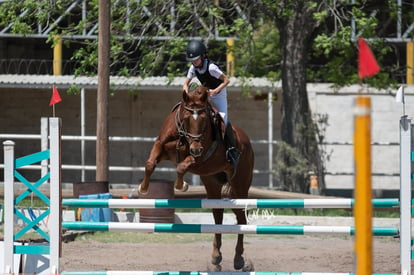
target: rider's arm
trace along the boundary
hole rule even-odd
[[[228,77],[224,74],[221,74],[219,78],[222,82],[221,84],[214,89],[210,90],[209,91],[210,96],[214,95],[218,93],[230,83],[230,81]]]

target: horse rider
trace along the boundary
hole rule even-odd
[[[232,165],[236,169],[239,159],[240,153],[237,149],[231,125],[228,118],[227,97],[227,92],[226,87],[230,82],[229,78],[225,75],[217,65],[210,61],[207,55],[207,51],[205,46],[201,41],[193,40],[188,43],[186,50],[186,60],[192,63],[187,73],[187,75],[183,85],[183,89],[187,94],[189,91],[189,86],[191,81],[195,76],[200,81],[202,85],[208,88],[209,99],[214,105],[223,119],[226,127],[224,140],[227,148],[226,154],[226,158]]]

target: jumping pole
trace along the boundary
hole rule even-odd
[[[371,188],[371,147],[370,143],[371,137],[371,102],[369,97],[356,97],[354,113],[354,151],[355,173],[355,206],[354,210],[355,226],[356,231],[355,236],[356,272],[357,275],[372,275],[372,219]]]
[[[321,199],[127,199],[62,199],[62,206],[72,207],[117,208],[133,208],[142,209],[165,208],[179,208],[202,209],[279,209],[281,208],[288,209],[294,209],[333,208],[333,209],[342,208],[347,209],[354,208],[355,200],[346,198],[328,199]],[[374,208],[388,208],[399,207],[399,199],[372,199],[372,204]]]

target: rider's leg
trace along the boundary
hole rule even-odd
[[[225,144],[227,148],[226,155],[227,160],[231,163],[234,168],[236,168],[238,163],[240,153],[237,149],[236,143],[234,137],[232,128],[230,122],[228,121],[227,98],[227,92],[224,88],[219,94],[210,97],[211,102],[215,105],[216,109],[218,110],[224,121],[226,126],[225,135]]]
[[[228,122],[226,126],[225,137],[225,138],[227,145],[226,158],[232,165],[235,169],[237,167],[240,155],[240,152],[238,151],[234,137],[233,130],[230,122]]]

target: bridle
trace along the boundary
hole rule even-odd
[[[181,111],[181,107],[193,114],[190,116],[195,120],[197,120],[200,113],[204,112],[208,112],[208,107],[206,106],[199,108],[192,108],[184,106],[180,103],[177,109],[175,117],[175,122],[177,131],[179,136],[176,148],[177,150],[177,162],[179,158],[179,151],[180,147],[183,143],[184,138],[189,146],[193,141],[199,142],[204,139],[206,130],[206,123],[200,133],[190,133],[186,128],[184,123],[184,119],[180,117]],[[190,154],[194,157],[199,157],[199,155],[193,155],[190,150]]]
[[[191,117],[195,120],[197,120],[200,113],[204,111],[208,112],[207,111],[207,107],[206,106],[201,108],[191,108],[186,106],[182,106],[180,103],[176,112],[175,120],[176,128],[180,137],[185,137],[188,143],[191,144],[192,140],[199,141],[203,138],[205,131],[205,126],[200,133],[195,134],[188,132],[189,131],[185,128],[185,124],[183,122],[183,118],[180,118],[181,111],[181,107],[182,107],[186,110],[192,113]]]

